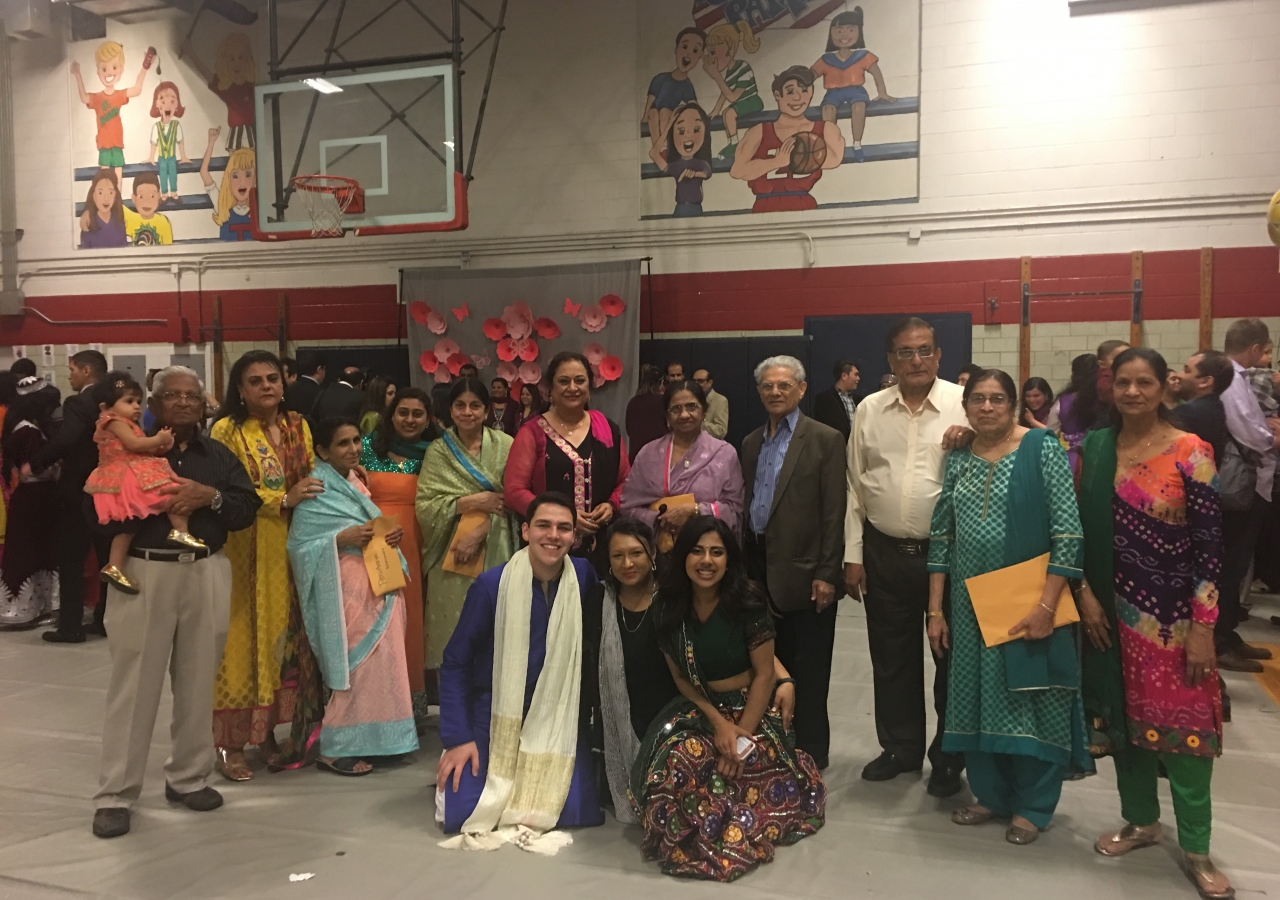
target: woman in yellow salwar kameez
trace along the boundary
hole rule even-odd
[[[231,449],[245,467],[263,502],[253,527],[231,534],[224,549],[232,565],[233,575],[228,636],[215,687],[214,739],[222,775],[233,781],[248,781],[254,774],[243,756],[246,745],[260,745],[269,758],[277,753],[274,725],[294,719],[298,684],[282,685],[282,665],[291,610],[297,603],[286,548],[290,510],[319,492],[321,484],[308,476],[314,461],[310,429],[299,414],[282,410],[283,388],[282,368],[277,356],[265,351],[249,351],[232,366],[222,416],[212,427],[211,436]]]

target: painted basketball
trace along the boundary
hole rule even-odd
[[[1270,202],[1267,221],[1268,233],[1273,243],[1280,245],[1280,192],[1277,192]]]
[[[824,141],[820,135],[809,132],[796,133],[790,156],[790,172],[795,175],[808,175],[822,168],[825,161],[827,149]]]

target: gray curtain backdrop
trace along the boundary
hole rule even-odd
[[[588,344],[597,343],[624,362],[622,377],[600,388],[593,388],[591,405],[625,429],[625,410],[638,385],[639,350],[640,260],[548,267],[497,269],[404,269],[401,301],[407,305],[419,300],[443,315],[448,326],[445,334],[435,334],[407,315],[412,384],[429,391],[436,385],[434,376],[423,371],[418,359],[444,337],[456,341],[465,355],[489,357],[490,363],[479,371],[486,384],[497,375],[497,343],[483,334],[485,319],[501,317],[505,307],[521,301],[529,305],[535,318],[552,318],[560,328],[560,336],[550,341],[532,334],[540,349],[536,361],[545,375],[547,365],[556,353],[566,350],[580,351]],[[566,297],[586,309],[608,294],[616,294],[627,304],[623,314],[609,319],[604,329],[594,334],[584,329],[580,321],[564,311]],[[460,323],[452,311],[466,303],[470,315]]]

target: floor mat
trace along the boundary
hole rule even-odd
[[[1253,646],[1269,649],[1272,653],[1272,659],[1262,661],[1264,671],[1253,676],[1276,704],[1280,707],[1280,645],[1272,644],[1253,644]]]

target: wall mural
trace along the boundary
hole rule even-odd
[[[204,241],[253,241],[251,220],[256,202],[256,180],[254,88],[257,79],[256,36],[209,16],[185,43],[163,23],[136,25],[112,34],[113,40],[76,43],[69,46],[74,197],[73,245],[80,249],[130,248]]]
[[[859,6],[840,0],[652,0],[641,5],[638,89],[643,99],[640,139],[641,216],[654,219],[757,212],[786,212],[916,201],[918,194],[920,0],[863,0]]]

